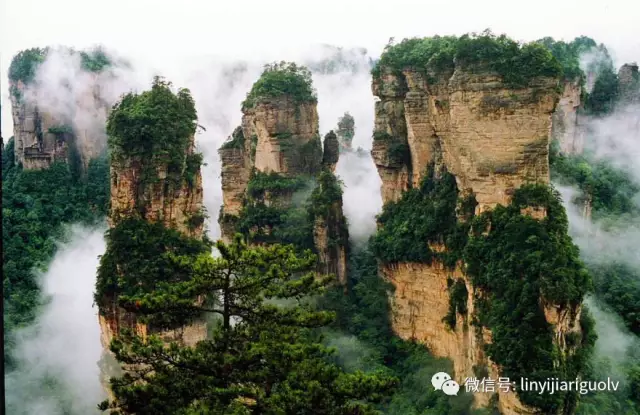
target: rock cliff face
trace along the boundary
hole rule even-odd
[[[396,200],[407,187],[418,185],[430,162],[446,166],[447,170],[455,176],[460,190],[472,189],[476,196],[479,213],[500,203],[507,204],[512,190],[527,182],[549,182],[548,152],[551,117],[558,99],[556,79],[541,78],[527,89],[512,90],[503,85],[499,76],[489,73],[475,73],[458,68],[455,72],[439,76],[434,82],[428,82],[425,76],[417,72],[406,70],[401,77],[388,72],[373,84],[373,93],[381,99],[376,104],[374,143],[372,153],[383,182],[382,191],[384,202]]]
[[[201,173],[199,167],[192,177],[185,179],[179,184],[168,179],[168,166],[156,160],[149,160],[141,158],[127,158],[123,160],[112,160],[111,171],[111,204],[108,220],[109,226],[113,228],[120,221],[129,217],[135,217],[152,222],[161,222],[165,227],[174,229],[188,236],[200,239],[203,235],[204,216],[202,216],[203,196]],[[157,335],[166,342],[178,342],[188,345],[193,345],[206,338],[206,322],[197,321],[190,325],[173,330],[159,331],[139,322],[135,314],[124,309],[117,304],[117,297],[100,304],[99,323],[101,330],[101,340],[104,350],[102,362],[110,373],[102,373],[105,389],[109,391],[108,380],[118,366],[109,350],[110,341],[123,329],[131,329],[142,337],[152,334]],[[156,166],[157,180],[143,184],[143,166],[152,163]],[[194,153],[194,141],[192,136],[186,158]]]
[[[106,135],[104,131],[104,125],[110,105],[101,98],[97,80],[97,74],[93,74],[94,83],[89,85],[73,102],[61,102],[57,104],[66,110],[52,109],[51,97],[46,97],[46,106],[40,102],[45,92],[39,91],[37,85],[26,85],[21,81],[11,82],[11,100],[15,142],[15,161],[22,164],[25,169],[40,169],[48,167],[55,161],[69,161],[74,157],[86,169],[90,159],[94,158],[104,151],[106,146]]]
[[[313,182],[325,168],[333,172],[338,158],[338,141],[333,131],[327,135],[323,151],[318,129],[318,118],[316,102],[296,102],[285,96],[280,98],[261,101],[251,108],[243,110],[242,124],[219,150],[222,163],[222,175],[223,203],[219,219],[223,240],[230,241],[245,207],[258,205],[273,206],[286,209],[298,204],[295,190],[264,189],[256,194],[249,194],[248,190],[255,174],[270,175],[262,177],[277,177],[284,181],[305,178]],[[313,239],[319,258],[319,269],[324,273],[335,273],[340,281],[346,281],[346,240],[339,225],[344,221],[341,199],[331,207],[331,213],[315,219]],[[271,229],[265,229],[265,233],[270,233]]]
[[[166,227],[175,229],[186,235],[201,239],[203,231],[203,221],[199,220],[203,205],[203,194],[201,173],[199,169],[193,175],[189,182],[185,181],[178,186],[167,179],[168,173],[168,165],[161,163],[155,163],[157,181],[141,186],[142,171],[143,165],[154,161],[129,158],[123,161],[112,161],[111,170],[111,205],[108,220],[111,227],[121,220],[141,213],[142,219],[154,222],[162,222]],[[187,155],[194,154],[193,137]]]
[[[628,103],[640,103],[640,76],[638,64],[636,62],[625,64],[619,69],[618,75],[620,90],[620,96],[622,101]]]
[[[401,75],[382,68],[382,75],[373,81],[372,91],[380,100],[376,102],[374,140],[372,154],[382,181],[382,196],[385,204],[400,199],[404,191],[419,184],[430,164],[434,164],[436,175],[444,169],[455,176],[458,189],[462,194],[474,194],[477,201],[476,214],[493,208],[498,204],[507,205],[515,189],[526,183],[549,183],[548,153],[553,114],[558,100],[557,79],[539,78],[532,81],[527,88],[512,89],[505,85],[497,75],[473,68],[458,67],[452,72],[428,77],[411,70],[404,70]],[[501,376],[499,367],[485,355],[483,346],[491,342],[491,330],[472,325],[474,310],[474,296],[477,292],[463,271],[464,263],[458,263],[454,270],[448,270],[437,258],[431,264],[408,262],[381,265],[381,274],[396,287],[392,300],[394,312],[392,322],[394,329],[403,339],[415,339],[427,345],[435,355],[453,359],[455,379],[462,384],[467,377],[481,378],[478,371],[495,380]],[[548,323],[553,325],[555,332],[554,342],[564,354],[569,352],[565,340],[568,334],[579,330],[579,308],[558,312],[552,304],[543,306]],[[465,316],[456,313],[455,329],[450,329],[443,320],[450,308],[450,285],[452,280],[463,280],[467,292]],[[534,414],[537,410],[521,403],[515,393],[498,391],[498,409],[504,414]],[[571,124],[573,115],[565,115],[579,105],[580,88],[573,84],[566,84],[560,108],[554,115]],[[474,394],[477,406],[487,406],[491,394]],[[544,211],[524,212],[538,219],[545,217]],[[444,246],[430,246],[433,252],[445,250]],[[566,127],[561,134],[573,134]]]
[[[565,81],[562,94],[552,118],[552,138],[557,139],[560,145],[560,150],[565,154],[577,154],[582,153],[584,146],[584,139],[583,132],[579,125],[579,121],[578,110],[582,104],[581,100],[582,88],[579,81]]]

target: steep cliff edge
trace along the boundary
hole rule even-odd
[[[580,128],[578,111],[582,104],[583,87],[580,80],[565,80],[562,93],[553,115],[551,137],[558,140],[562,152],[566,154],[579,154],[583,152],[584,148],[584,131]]]
[[[498,377],[542,379],[552,375],[573,380],[579,371],[582,344],[588,349],[588,336],[583,336],[580,328],[581,302],[586,284],[577,253],[566,233],[566,216],[557,197],[545,189],[549,179],[549,142],[554,111],[559,98],[561,66],[540,43],[520,46],[505,38],[487,35],[412,39],[388,46],[373,74],[373,94],[381,99],[376,103],[373,154],[381,179],[385,209],[379,217],[379,229],[372,246],[381,263],[381,274],[395,285],[393,327],[401,337],[426,343],[436,355],[453,359],[456,380],[462,384],[466,378]],[[503,414],[570,413],[575,409],[575,393],[543,399],[522,391],[507,391],[495,389],[495,393],[475,393],[476,405],[495,404]],[[563,267],[541,271],[512,257],[504,258],[505,245],[527,257],[547,251],[543,241],[559,250]],[[566,287],[566,295],[543,288],[551,283]],[[526,234],[534,238],[521,246],[508,238],[521,240]],[[517,232],[504,227],[511,220]],[[557,234],[557,240],[547,238]]]
[[[35,48],[24,51],[14,57],[9,70],[10,98],[12,109],[15,143],[15,161],[22,164],[25,169],[41,169],[49,166],[56,161],[69,162],[86,171],[89,161],[102,153],[106,147],[106,136],[99,126],[104,125],[110,106],[101,96],[99,85],[101,73],[112,64],[100,48],[90,52],[76,52],[69,50],[61,50],[39,49]],[[48,53],[62,54],[71,61],[79,59],[81,80],[75,85],[73,94],[70,86],[66,86],[68,93],[59,91],[63,86],[43,86],[42,82],[49,82],[36,76],[38,68],[47,58]],[[55,88],[55,94],[50,90]]]
[[[145,314],[145,294],[152,292],[157,284],[179,283],[181,279],[189,277],[180,265],[171,260],[171,255],[194,255],[211,250],[207,241],[202,241],[204,218],[202,207],[202,186],[200,168],[202,157],[194,148],[194,137],[196,130],[195,106],[188,90],[180,90],[175,95],[168,84],[156,78],[151,90],[138,95],[130,94],[124,96],[111,113],[107,125],[111,155],[111,204],[108,218],[110,229],[107,233],[107,251],[101,258],[96,287],[95,300],[99,307],[99,319],[102,343],[107,351],[112,340],[124,329],[130,329],[143,337],[153,333],[165,340],[191,345],[206,338],[206,324],[198,318],[198,310],[190,310],[185,306],[182,317],[191,317],[194,323],[185,325],[169,321],[147,321]]]
[[[246,235],[252,243],[291,243],[301,249],[312,249],[319,257],[319,271],[325,274],[334,273],[340,281],[346,281],[346,256],[348,236],[342,209],[342,192],[334,192],[337,182],[333,173],[338,159],[339,147],[336,135],[331,131],[326,137],[323,148],[318,130],[317,100],[311,82],[311,76],[307,69],[293,64],[282,63],[268,66],[252,88],[243,104],[242,124],[219,150],[222,163],[223,204],[219,218],[223,240],[229,240],[236,231]],[[309,207],[308,197],[316,201],[316,206]]]

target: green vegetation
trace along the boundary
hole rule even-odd
[[[640,270],[634,268],[627,264],[623,263],[612,262],[606,264],[592,265],[588,268],[593,277],[597,297],[612,308],[623,320],[630,331],[640,336]]]
[[[55,135],[59,137],[63,136],[66,134],[73,134],[73,130],[71,126],[67,125],[59,125],[57,126],[53,126],[48,129],[48,133],[54,134]]]
[[[228,140],[224,142],[220,149],[244,149],[245,140],[242,128],[241,126],[238,126],[233,132],[231,136]]]
[[[271,98],[287,97],[298,104],[307,102],[316,103],[317,99],[315,91],[312,85],[312,80],[311,73],[306,67],[297,65],[294,63],[281,61],[283,62],[269,64],[265,65],[264,70],[261,76],[253,85],[242,105],[243,110],[252,108],[258,103]]]
[[[588,153],[581,155],[563,155],[558,150],[558,144],[554,141],[550,155],[552,180],[565,185],[576,186],[582,194],[572,202],[582,205],[587,202],[586,197],[590,199],[593,220],[605,219],[609,222],[623,227],[627,221],[640,217],[640,208],[636,201],[640,193],[640,184],[636,183],[629,172],[617,169],[604,160],[596,160]],[[640,304],[640,276],[638,271],[624,264],[606,260],[604,265],[590,265],[589,268],[594,280],[596,297],[609,306],[621,316],[629,329],[640,335],[640,316],[638,312]]]
[[[232,221],[236,230],[247,237],[249,242],[293,244],[301,252],[308,249],[314,251],[313,234],[313,224],[305,204],[297,202],[294,196],[311,190],[313,182],[311,177],[307,176],[288,177],[274,172],[268,173],[254,171],[247,187],[247,199],[239,216]],[[268,204],[275,197],[279,202]]]
[[[176,95],[171,91],[171,83],[155,76],[151,89],[140,94],[128,93],[114,106],[108,118],[106,127],[109,137],[108,142],[112,157],[117,162],[127,159],[138,159],[146,161],[142,164],[142,173],[143,185],[157,180],[157,165],[162,164],[168,166],[168,179],[175,185],[180,185],[184,179],[193,182],[194,175],[202,160],[201,156],[196,155],[187,157],[197,125],[197,116],[194,102],[188,89],[179,89]]]
[[[556,78],[562,76],[562,66],[546,47],[536,42],[520,45],[504,35],[496,36],[487,30],[480,34],[469,34],[458,37],[453,36],[405,39],[397,45],[389,42],[379,61],[372,70],[373,78],[379,78],[385,68],[400,76],[403,69],[411,68],[429,75],[440,73],[452,73],[454,68],[454,60],[460,65],[467,67],[487,68],[497,72],[503,79],[505,83],[514,87],[525,87],[533,78],[542,76]]]
[[[388,400],[378,405],[377,409],[386,415],[422,415],[426,414],[453,415],[486,414],[484,410],[471,410],[472,396],[464,392],[463,387],[458,396],[449,397],[430,387],[432,374],[442,371],[452,373],[452,365],[449,360],[433,357],[423,345],[402,340],[394,334],[391,324],[392,309],[388,299],[393,291],[393,285],[382,279],[378,273],[378,262],[374,253],[365,246],[362,250],[356,250],[350,255],[349,270],[349,283],[350,289],[346,295],[340,286],[331,290],[320,300],[319,305],[322,309],[337,311],[337,319],[326,336],[326,341],[338,348],[337,359],[347,370],[362,370],[373,372],[383,371],[400,379],[400,384]]]
[[[617,74],[612,65],[605,68],[601,71],[596,79],[595,83],[591,92],[587,97],[585,104],[585,110],[592,115],[606,115],[612,113],[619,95],[619,83]]]
[[[542,185],[526,185],[517,190],[509,207],[498,206],[492,211],[486,212],[473,220],[472,235],[465,249],[466,272],[471,278],[474,288],[486,293],[486,297],[476,297],[478,323],[491,329],[493,342],[485,347],[489,357],[502,368],[502,374],[512,379],[528,378],[542,381],[548,377],[574,379],[584,367],[595,338],[584,332],[577,351],[559,367],[553,362],[558,358],[553,341],[552,328],[547,321],[540,301],[571,307],[578,305],[591,287],[591,281],[579,258],[579,251],[568,235],[568,220],[558,193]],[[552,413],[568,402],[575,402],[576,396],[567,396],[562,392],[551,395],[541,395],[536,392],[517,391],[523,403],[540,408],[544,413]],[[541,220],[522,214],[521,210],[527,207],[543,207],[548,215]],[[489,223],[490,231],[484,234]],[[526,342],[522,337],[526,332]]]
[[[343,116],[339,118],[338,123],[338,127],[336,132],[341,148],[350,148],[352,142],[355,135],[355,121],[353,117],[348,113],[350,112],[345,112]]]
[[[434,259],[439,258],[451,267],[455,266],[457,259],[461,259],[469,228],[468,224],[458,222],[456,213],[459,209],[461,213],[472,215],[475,208],[475,201],[472,197],[459,202],[455,177],[445,171],[440,180],[433,180],[434,169],[431,165],[419,188],[409,189],[399,201],[387,203],[378,217],[380,228],[369,244],[372,251],[383,263],[412,262],[430,263]],[[447,248],[443,253],[434,252],[429,248],[429,244],[443,244]]]
[[[278,196],[286,194],[290,195],[294,192],[301,190],[306,187],[310,179],[309,177],[300,176],[288,177],[275,172],[265,173],[258,171],[254,171],[252,177],[249,182],[247,188],[247,193],[250,198],[254,200],[263,199],[268,192],[271,195]]]
[[[560,153],[558,141],[554,141],[551,146],[550,156],[551,176],[552,180],[560,184],[575,186],[581,190],[583,200],[586,195],[590,195],[594,221],[608,216],[631,215],[640,215],[640,208],[634,199],[640,192],[640,185],[634,182],[629,173],[613,167],[606,160],[596,160],[588,153],[580,155],[565,155]]]
[[[216,292],[218,298],[198,311],[214,313],[217,317],[209,339],[199,342],[195,347],[165,346],[154,336],[146,342],[130,333],[112,342],[111,348],[120,362],[143,364],[124,377],[110,379],[116,402],[100,404],[102,410],[112,409],[112,413],[156,414],[161,413],[306,414],[372,413],[372,404],[381,400],[398,381],[385,373],[344,372],[330,360],[333,352],[311,338],[310,331],[327,325],[334,319],[334,313],[314,310],[304,298],[322,293],[329,279],[320,279],[310,270],[316,259],[310,252],[297,257],[292,247],[276,245],[248,249],[239,234],[231,245],[215,244],[222,257],[215,259],[207,252],[196,258],[189,256],[174,256],[172,260],[191,275],[181,282],[158,286],[155,291],[135,298],[144,314],[153,319],[166,320],[165,314],[173,317],[178,309],[193,308],[197,298]],[[289,302],[290,306],[278,306],[275,302]],[[154,367],[153,373],[146,366]]]
[[[181,264],[173,260],[174,256],[196,256],[204,252],[210,252],[210,242],[187,237],[175,230],[166,228],[162,223],[154,223],[134,218],[126,218],[106,232],[107,248],[105,254],[101,257],[98,271],[94,301],[100,305],[109,304],[115,297],[123,307],[132,311],[138,311],[140,307],[128,299],[149,293],[171,284],[178,284],[192,277],[189,271]],[[166,327],[172,327],[181,323],[190,309],[186,307],[181,310],[175,310],[174,321],[154,321],[154,323]]]
[[[34,80],[37,68],[44,60],[48,51],[48,48],[31,48],[20,52],[13,58],[9,68],[9,72],[8,76],[10,81],[15,82],[21,81],[26,84],[30,83]]]
[[[477,324],[488,327],[492,332],[493,343],[486,346],[487,353],[503,370],[503,374],[513,379],[524,377],[541,380],[549,376],[572,378],[584,367],[592,342],[588,337],[579,340],[578,352],[559,368],[553,367],[556,354],[551,327],[547,322],[539,299],[568,307],[578,305],[591,284],[590,279],[579,259],[579,252],[567,234],[568,221],[558,195],[544,186],[524,186],[515,192],[512,203],[506,207],[500,206],[477,217],[473,217],[476,204],[471,196],[460,201],[454,176],[444,172],[440,179],[435,179],[432,166],[419,187],[405,192],[399,201],[386,204],[378,218],[380,229],[370,242],[371,252],[384,263],[407,262],[429,263],[438,259],[449,269],[453,269],[459,260],[464,260],[466,271],[475,289],[488,294],[484,297],[475,296]],[[463,280],[450,280],[450,310],[443,320],[453,329],[457,314],[466,314],[467,290]],[[564,395],[539,395],[535,393],[518,392],[524,403],[549,411],[563,404]],[[544,207],[547,213],[546,219],[537,220],[521,212],[524,207]],[[442,245],[446,248],[442,253],[430,250],[430,244]],[[526,332],[526,342],[521,336]],[[458,214],[464,220],[458,221]]]
[[[597,47],[596,42],[591,38],[584,36],[575,38],[572,42],[567,43],[563,41],[557,41],[550,37],[546,37],[537,41],[549,49],[553,56],[562,64],[564,79],[570,81],[580,80],[584,85],[585,75],[580,66],[580,55]]]
[[[451,329],[455,329],[457,314],[460,314],[464,316],[467,314],[467,306],[468,292],[465,281],[461,278],[454,280],[448,277],[447,282],[449,294],[449,309],[447,315],[442,319]]]
[[[105,156],[90,162],[85,177],[74,175],[65,163],[54,163],[49,169],[28,171],[14,163],[14,141],[11,137],[2,154],[3,265],[4,311],[4,327],[6,339],[5,354],[8,370],[12,369],[14,363],[11,358],[14,342],[12,334],[17,328],[31,324],[38,314],[42,299],[35,271],[46,269],[57,249],[56,241],[65,237],[67,224],[76,223],[93,224],[105,216],[109,198],[109,165]]]
[[[102,47],[98,47],[94,49],[87,52],[83,51],[80,52],[81,60],[81,65],[84,70],[91,72],[99,72],[112,65],[111,61]]]

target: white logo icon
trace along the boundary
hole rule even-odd
[[[460,387],[456,381],[452,379],[450,375],[444,372],[439,372],[434,374],[431,381],[433,386],[436,390],[442,390],[445,394],[450,396],[457,395],[459,391]]]
[[[440,390],[445,382],[452,379],[450,375],[444,372],[439,372],[435,374],[434,374],[431,381],[433,386],[436,390]]]
[[[459,384],[456,381],[452,380],[448,380],[442,384],[442,390],[445,394],[450,396],[457,395],[460,388]]]

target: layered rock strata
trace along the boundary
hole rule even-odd
[[[243,109],[242,125],[219,150],[222,163],[221,177],[223,193],[223,200],[219,220],[223,240],[229,241],[236,230],[236,224],[246,206],[259,202],[267,206],[290,207],[307,197],[303,194],[298,197],[296,191],[263,192],[258,200],[252,200],[247,191],[254,174],[275,174],[285,179],[307,178],[312,183],[324,169],[334,172],[339,153],[337,137],[332,131],[326,136],[323,150],[319,134],[317,106],[315,102],[297,102],[285,96],[258,102],[253,108]],[[335,273],[340,281],[346,281],[346,242],[343,228],[338,225],[344,221],[341,200],[331,208],[331,214],[315,218],[313,239],[319,255],[319,269],[324,273]]]
[[[557,78],[534,78],[526,88],[514,89],[507,86],[498,75],[479,68],[465,68],[458,65],[454,71],[430,76],[411,70],[405,70],[400,74],[382,69],[382,76],[373,80],[372,91],[380,99],[375,106],[375,127],[372,154],[382,181],[382,195],[384,204],[399,200],[407,189],[418,186],[431,163],[437,172],[445,170],[455,175],[458,190],[463,194],[474,194],[477,201],[476,214],[510,202],[513,191],[525,183],[549,183],[549,146],[553,115],[559,100]],[[459,263],[452,271],[436,259],[431,264],[408,262],[381,265],[381,274],[396,287],[393,297],[393,328],[403,339],[414,339],[427,345],[436,356],[447,357],[453,361],[456,380],[461,383],[468,377],[476,378],[480,367],[486,376],[496,380],[501,376],[499,367],[485,355],[484,345],[491,342],[491,330],[472,326],[475,289],[464,271],[465,263]],[[554,342],[562,353],[571,353],[565,344],[569,333],[580,332],[578,308],[569,309],[546,303],[544,309],[548,322],[554,329]],[[463,280],[468,294],[465,315],[456,314],[455,328],[451,329],[443,320],[450,308],[450,280]],[[496,390],[499,410],[504,414],[534,414],[537,410],[521,403],[515,393]],[[567,83],[563,95],[562,107],[554,115],[570,125],[575,118],[562,112],[573,112],[579,104],[579,86]],[[476,406],[487,406],[491,394],[474,394]],[[538,219],[545,218],[545,211],[535,210],[522,212]],[[431,246],[433,252],[443,251],[444,246]],[[569,128],[565,128],[562,134],[573,135]]]

